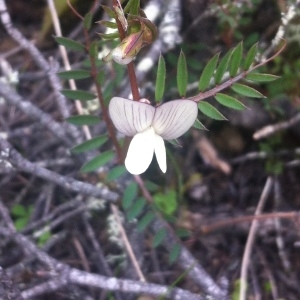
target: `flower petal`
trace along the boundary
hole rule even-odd
[[[132,174],[137,175],[142,173],[146,171],[150,164],[152,160],[154,151],[155,139],[155,132],[153,127],[149,127],[149,128],[142,132],[135,135],[130,143],[129,147],[125,161],[125,165],[128,171]]]
[[[134,136],[136,133],[141,132],[150,127],[155,113],[155,108],[148,104],[130,100],[124,98],[118,97],[113,97],[110,102],[108,107],[110,116],[117,130],[125,135],[130,136]]]
[[[168,140],[177,138],[186,132],[194,123],[197,117],[198,109],[196,102],[189,100],[173,100],[162,105],[156,108],[156,109],[152,125],[154,128],[156,133],[164,139]]]
[[[157,161],[160,168],[163,173],[166,173],[167,168],[166,157],[166,152],[165,145],[163,139],[163,138],[158,135],[155,135],[155,144],[154,149]]]

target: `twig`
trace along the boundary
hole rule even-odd
[[[57,122],[48,114],[44,112],[40,109],[30,102],[24,99],[13,89],[6,84],[0,82],[0,95],[4,97],[8,103],[15,106],[32,119],[37,120],[40,124],[44,126],[49,130],[57,137],[62,141],[68,145],[72,145],[73,143],[68,136],[62,125]]]
[[[95,196],[96,197],[101,197],[108,201],[115,201],[118,199],[118,195],[110,190],[104,186],[100,188],[94,186],[88,183],[81,182],[69,177],[64,176],[57,173],[38,166],[34,163],[27,160],[23,157],[5,140],[0,138],[0,159],[8,162],[20,171],[23,171],[34,175],[57,184],[68,190],[78,192],[82,194]]]
[[[155,296],[163,295],[170,299],[175,300],[189,299],[192,300],[204,300],[204,298],[191,292],[176,288],[170,290],[169,287],[156,284],[133,281],[134,280],[124,280],[113,277],[107,277],[95,274],[88,273],[71,267],[54,259],[40,249],[28,239],[15,231],[12,220],[10,219],[8,211],[0,200],[0,215],[5,221],[7,228],[0,227],[0,234],[15,241],[23,250],[26,254],[35,256],[39,261],[49,266],[53,272],[48,274],[53,278],[46,282],[24,291],[21,294],[24,299],[31,299],[36,296],[45,294],[51,291],[55,291],[70,284],[76,284],[91,287],[95,287],[107,290],[120,291],[131,293],[139,294],[143,293]]]
[[[251,253],[254,242],[256,232],[258,225],[258,221],[254,219],[251,225],[246,244],[243,256],[241,268],[240,283],[240,287],[239,300],[245,300],[246,298],[247,273],[250,260]],[[259,215],[261,212],[267,199],[273,184],[273,179],[272,177],[268,177],[264,188],[258,203],[255,213],[255,215]]]
[[[249,222],[258,221],[256,222],[264,221],[270,219],[295,219],[299,217],[299,212],[275,212],[273,213],[269,213],[257,215],[245,216],[238,217],[220,221],[214,223],[210,225],[202,225],[200,228],[201,233],[207,234],[220,229],[222,230],[225,227],[231,226],[242,223]]]
[[[300,122],[300,113],[297,113],[295,116],[290,119],[289,120],[266,126],[260,129],[253,134],[253,138],[256,140],[260,140],[260,139],[268,137],[280,131],[282,131],[291,127],[295,125]]]

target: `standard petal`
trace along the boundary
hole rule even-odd
[[[117,130],[125,135],[130,136],[134,136],[136,133],[141,132],[148,128],[152,123],[155,111],[155,108],[148,104],[136,101],[132,101],[124,98],[118,97],[113,97],[110,102],[108,107],[110,116]]]
[[[167,168],[166,157],[166,151],[164,142],[163,138],[158,135],[155,135],[155,147],[154,149],[157,161],[160,168],[163,173],[166,173]]]
[[[173,100],[162,105],[156,108],[156,109],[152,125],[154,128],[156,133],[164,139],[168,140],[177,138],[186,132],[194,123],[197,117],[198,110],[196,102],[189,100]]]
[[[125,161],[125,165],[128,171],[132,174],[137,175],[142,173],[146,171],[150,164],[152,160],[154,151],[155,141],[155,132],[153,128],[154,127],[150,127],[143,132],[136,134],[133,138],[130,144]]]

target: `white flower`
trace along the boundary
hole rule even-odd
[[[146,171],[150,164],[155,153],[157,161],[161,170],[165,173],[167,168],[166,161],[166,151],[163,139],[168,140],[176,139],[187,131],[194,123],[196,119],[198,110],[196,102],[189,100],[173,100],[155,108],[148,104],[137,101],[133,101],[118,97],[111,98],[109,106],[109,114],[117,130],[127,136],[134,136],[130,144],[125,161],[125,165],[128,171],[132,174],[140,174]]]

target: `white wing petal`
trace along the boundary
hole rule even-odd
[[[138,175],[146,171],[150,164],[152,160],[154,151],[155,139],[155,132],[153,128],[154,127],[150,127],[143,132],[136,134],[133,138],[130,144],[125,161],[125,165],[128,171],[132,174]]]
[[[154,149],[157,161],[160,168],[163,173],[165,173],[167,169],[166,156],[166,152],[165,145],[163,139],[163,138],[158,135],[155,135],[155,147]]]
[[[150,127],[155,113],[155,108],[148,104],[130,100],[124,98],[118,97],[113,97],[110,102],[108,107],[110,116],[117,130],[124,134],[128,136],[134,136],[136,133],[141,132]]]
[[[197,105],[194,101],[190,100],[173,100],[162,105],[156,108],[156,109],[152,125],[154,128],[156,133],[164,139],[168,140],[177,138],[186,132],[194,123],[196,119],[198,111]]]

